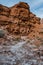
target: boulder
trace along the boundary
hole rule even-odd
[[[6,35],[5,34],[4,30],[0,29],[0,38],[2,38]]]

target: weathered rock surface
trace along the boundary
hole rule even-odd
[[[28,4],[23,2],[21,2],[9,8],[5,6],[1,5],[0,6],[0,26],[6,26],[6,30],[7,29],[9,33],[11,33],[15,35],[28,36],[29,34],[30,32],[31,34],[32,29],[34,29],[36,22],[39,26],[40,24],[40,18],[36,17],[36,15],[34,15],[31,11],[30,13],[30,8]]]
[[[1,5],[0,6],[0,65],[43,65],[43,24],[41,22],[40,18],[36,17],[36,15],[34,15],[31,11],[30,13],[30,8],[28,4],[23,2],[21,2],[9,8],[5,6]]]
[[[43,25],[43,17],[40,21]]]

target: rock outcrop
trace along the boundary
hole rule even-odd
[[[31,11],[30,13],[30,8],[28,4],[23,2],[19,2],[19,3],[13,6],[8,8],[8,7],[1,5],[0,6],[0,29],[1,27],[1,26],[5,28],[5,30],[6,28],[8,32],[15,35],[26,36],[27,36],[31,33],[32,33],[34,28],[36,28],[36,24],[39,25],[40,25],[40,18],[36,17],[36,15],[34,15]]]
[[[36,17],[36,15],[34,15],[31,11],[30,13],[30,8],[28,4],[23,2],[21,2],[9,8],[5,6],[1,5],[0,6],[0,65],[43,65],[43,24],[39,21],[41,21],[40,18]]]
[[[43,25],[43,17],[40,21]]]

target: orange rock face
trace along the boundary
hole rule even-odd
[[[0,4],[0,15],[7,15],[8,16],[10,11],[11,10],[7,7]]]
[[[2,25],[6,26],[6,28],[8,32],[13,34],[16,35],[27,36],[31,36],[29,37],[33,36],[33,37],[38,35],[39,33],[39,29],[41,28],[39,28],[41,23],[40,22],[40,18],[36,17],[36,15],[34,15],[31,11],[30,13],[30,8],[28,4],[23,2],[21,2],[9,8],[5,6],[1,5],[0,6],[0,26],[4,26]],[[43,25],[42,26],[43,28]],[[37,34],[36,35],[36,33],[37,33]]]

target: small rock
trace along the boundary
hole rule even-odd
[[[3,38],[5,34],[4,30],[0,29],[0,38]]]

